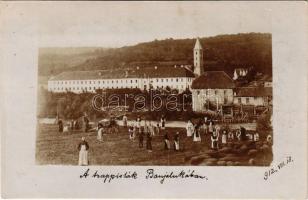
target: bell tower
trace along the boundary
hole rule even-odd
[[[203,51],[202,46],[200,42],[199,38],[197,38],[194,48],[193,52],[194,54],[194,73],[199,76],[202,74],[203,74],[204,70],[203,65]]]

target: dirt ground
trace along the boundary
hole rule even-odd
[[[138,137],[133,141],[129,140],[129,136],[128,132],[125,128],[121,127],[118,133],[103,135],[103,141],[99,142],[96,138],[96,132],[85,133],[81,131],[73,131],[59,134],[57,125],[38,124],[36,147],[36,163],[43,165],[47,164],[58,165],[77,165],[78,161],[78,151],[77,147],[83,135],[90,146],[89,153],[89,165],[96,165],[162,165],[166,166],[171,165],[226,165],[228,160],[222,157],[229,156],[227,147],[223,150],[216,152],[210,149],[210,136],[206,135],[202,135],[202,142],[193,142],[191,138],[187,138],[184,128],[166,128],[172,143],[175,132],[180,131],[180,152],[173,151],[173,142],[171,150],[164,150],[163,134],[154,136],[152,140],[153,152],[148,152],[145,148],[145,139],[143,148],[139,148],[138,143]],[[248,163],[252,156],[244,152],[229,158],[237,159],[229,165],[269,165],[271,161],[271,149],[269,153],[262,152],[257,155],[253,155],[254,163]],[[201,155],[202,159],[197,162],[191,160]],[[212,159],[211,162],[205,162],[204,159]],[[242,151],[242,146],[238,148]],[[225,161],[219,162],[220,159]],[[213,160],[217,162],[212,163]]]

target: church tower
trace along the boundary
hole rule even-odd
[[[203,65],[203,51],[199,38],[197,38],[194,48],[193,52],[194,54],[194,73],[199,76],[202,74],[203,74],[204,70]]]

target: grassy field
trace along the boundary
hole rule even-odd
[[[144,148],[138,148],[138,138],[130,142],[127,130],[122,127],[118,133],[114,134],[105,134],[103,137],[103,143],[96,140],[96,132],[85,133],[80,131],[76,131],[64,133],[59,133],[57,125],[47,125],[39,124],[38,126],[36,146],[36,158],[37,164],[72,165],[77,165],[79,152],[77,148],[82,136],[85,136],[90,147],[89,152],[89,159],[90,165],[167,165],[192,165],[191,158],[200,155],[206,155],[211,152],[213,156],[216,152],[212,152],[210,149],[210,140],[209,136],[202,135],[202,143],[194,143],[191,138],[187,138],[184,128],[167,128],[169,135],[172,139],[177,130],[180,132],[180,137],[181,151],[177,152],[172,149],[168,151],[164,150],[163,135],[154,136],[152,141],[153,151],[149,153],[145,148],[145,140],[144,143]],[[239,165],[247,165],[249,158],[245,153],[244,155],[236,158],[241,164]],[[255,165],[268,165],[269,160],[265,163],[263,162]],[[264,159],[264,156],[258,156],[263,159]]]

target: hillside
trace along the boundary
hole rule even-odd
[[[185,64],[193,64],[193,55],[192,51],[195,43],[195,39],[171,39],[155,40],[151,42],[142,43],[132,46],[128,46],[112,49],[94,48],[89,51],[75,54],[47,54],[40,56],[39,69],[39,74],[50,75],[59,73],[63,71],[74,70],[91,70],[117,68],[136,66],[145,67],[143,66]],[[265,33],[244,33],[246,34],[225,35],[221,35],[213,37],[200,38],[204,51],[204,55],[205,67],[210,70],[223,70],[230,73],[237,67],[253,67],[256,71],[271,75],[272,73],[272,55],[271,34]],[[53,66],[53,70],[46,70],[47,67]],[[63,62],[66,60],[68,63]]]

